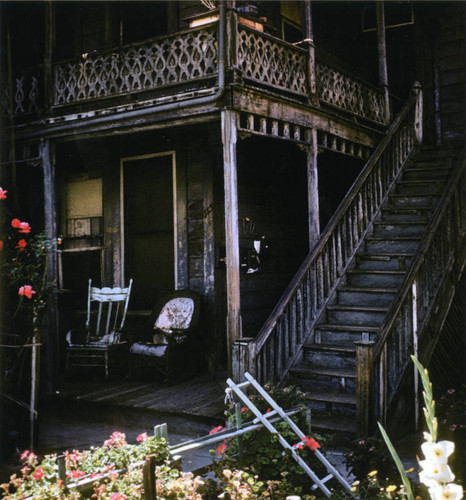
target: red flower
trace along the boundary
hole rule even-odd
[[[225,429],[225,428],[221,426],[220,426],[213,428],[209,433],[209,435],[212,435],[220,431],[226,430]]]
[[[1,239],[0,241],[0,251],[2,251],[4,247],[3,241]]]
[[[25,239],[22,239],[18,241],[18,245],[14,248],[17,248],[20,252],[24,251],[26,246],[27,246],[27,243]]]
[[[227,450],[228,446],[227,444],[223,443],[217,447],[216,452],[218,455],[222,455]]]
[[[8,198],[7,197],[6,195],[7,191],[8,190],[3,190],[0,186],[0,200]]]
[[[40,480],[44,475],[44,469],[41,467],[37,467],[33,474],[33,478],[36,480]]]
[[[19,228],[21,223],[21,221],[19,219],[15,218],[11,220],[11,226],[14,228]]]
[[[37,293],[33,290],[31,285],[25,285],[19,288],[18,294],[21,295],[25,296],[29,299],[31,299],[33,294]]]
[[[148,433],[141,433],[143,434],[139,434],[136,439],[137,442],[143,442],[149,438],[150,437],[146,434]]]
[[[319,448],[320,448],[320,444],[313,438],[303,437],[302,440],[304,445],[308,447],[312,450],[314,451]]]
[[[26,234],[30,233],[31,229],[29,223],[25,222],[20,222],[19,229],[20,227],[20,233],[24,233]]]

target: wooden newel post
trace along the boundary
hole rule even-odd
[[[155,471],[155,463],[156,457],[153,455],[146,457],[145,462],[143,468],[143,482],[144,496],[145,500],[156,500],[157,497],[156,492],[156,487],[155,480],[156,482]]]
[[[412,93],[417,97],[415,109],[415,121],[414,125],[416,134],[416,140],[417,144],[422,144],[423,134],[423,95],[422,88],[420,83],[416,81],[413,85],[412,89]]]
[[[312,10],[311,0],[306,0],[304,3],[304,42],[308,52],[308,69],[307,74],[308,78],[309,98],[310,102],[314,104],[318,104],[316,80],[315,55],[315,47],[313,39]]]
[[[232,376],[234,381],[237,383],[244,381],[244,373],[249,372],[255,379],[256,373],[254,360],[255,354],[255,339],[251,337],[243,337],[243,338],[236,340],[233,345],[232,361],[233,365],[233,371]]]
[[[369,431],[370,400],[371,386],[373,367],[373,351],[374,341],[355,341],[356,351],[356,391],[357,397],[356,406],[358,433],[361,436],[367,436]]]

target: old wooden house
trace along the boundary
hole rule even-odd
[[[317,426],[321,411],[327,428],[366,430],[375,419],[390,421],[393,430],[416,405],[417,382],[409,356],[414,353],[428,365],[441,336],[465,264],[465,166],[466,6],[459,2],[381,2],[239,1],[181,1],[1,2],[2,68],[2,182],[17,198],[17,213],[59,243],[49,256],[48,275],[57,285],[48,302],[48,317],[43,359],[50,390],[63,368],[65,336],[71,311],[83,307],[88,279],[105,286],[121,286],[134,279],[128,319],[136,324],[165,292],[175,289],[191,289],[203,295],[202,338],[208,371],[226,367],[237,380],[248,370],[262,382],[296,380],[308,387]]]

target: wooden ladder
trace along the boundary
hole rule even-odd
[[[351,491],[351,486],[342,476],[338,471],[318,449],[314,451],[315,455],[325,467],[328,473],[325,477],[319,478],[311,468],[296,451],[297,446],[301,444],[306,435],[301,430],[291,419],[284,410],[280,407],[251,375],[246,371],[244,375],[247,381],[237,384],[232,379],[226,380],[229,387],[225,390],[229,398],[233,392],[241,401],[244,405],[250,409],[256,418],[254,422],[259,422],[273,434],[276,434],[280,443],[285,450],[289,450],[293,458],[301,467],[314,483],[312,490],[320,489],[328,498],[332,494],[325,483],[334,478],[354,497]],[[270,419],[278,416],[281,420],[285,421],[294,432],[299,440],[297,444],[291,446],[288,442],[277,430]],[[272,410],[264,414],[257,408],[248,396],[242,389],[253,388],[261,395],[268,404]]]

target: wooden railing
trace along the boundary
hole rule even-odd
[[[3,116],[20,116],[38,112],[41,105],[42,105],[39,81],[39,75],[30,74],[12,77],[10,81],[3,81],[1,87],[1,97],[0,104]]]
[[[377,380],[375,396],[375,418],[385,423],[388,411],[409,368],[412,368],[415,386],[417,385],[414,367],[410,361],[410,354],[416,355],[425,366],[429,360],[438,337],[440,327],[447,312],[454,288],[455,272],[456,266],[461,269],[466,258],[464,246],[464,238],[466,231],[466,202],[464,194],[466,190],[466,150],[463,150],[456,168],[439,204],[438,208],[417,253],[412,266],[382,326],[373,349],[374,381]],[[417,397],[416,387],[413,394]],[[446,298],[446,304],[440,304]]]
[[[400,112],[331,220],[293,279],[256,338],[242,338],[234,344],[233,361],[233,375],[240,380],[244,371],[250,372],[259,382],[264,383],[271,380],[279,382],[285,378],[292,365],[300,359],[304,343],[312,338],[314,328],[362,241],[414,146],[422,137],[422,92],[416,84],[412,96]]]
[[[214,76],[218,73],[218,22],[211,25],[145,41],[108,52],[84,55],[80,61],[74,60],[54,65],[55,96],[54,105],[60,105],[85,100],[119,95],[156,89],[167,86],[190,82]]]

